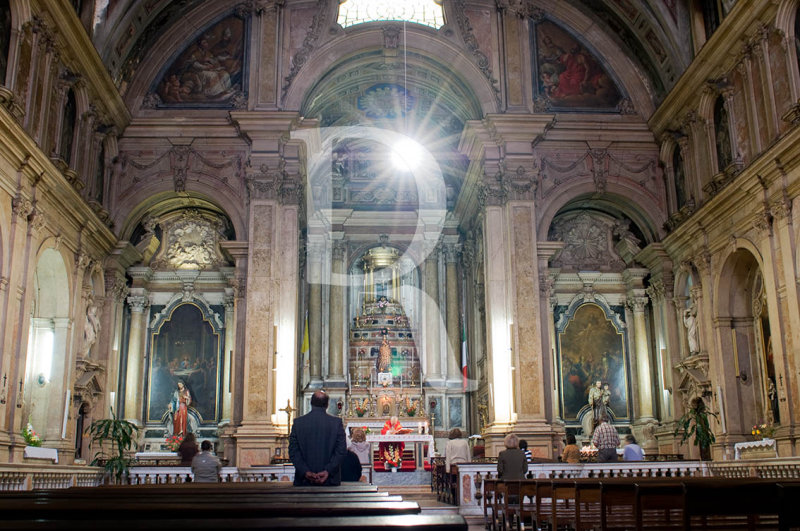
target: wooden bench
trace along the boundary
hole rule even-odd
[[[143,530],[168,531],[183,530],[211,530],[230,529],[234,523],[236,530],[255,531],[291,530],[296,531],[355,530],[364,531],[407,530],[420,529],[438,531],[467,531],[468,527],[463,517],[459,515],[423,515],[376,516],[319,517],[288,518],[284,517],[249,519],[236,519],[233,523],[229,518],[223,517],[197,519],[191,516],[180,518],[155,520],[141,519],[115,519],[101,520],[92,518],[65,521],[53,520],[20,520],[3,522],[3,529],[23,531],[46,530],[79,529],[89,531],[104,531],[110,529],[116,531]]]
[[[230,500],[210,502],[201,499],[173,501],[169,499],[159,501],[155,499],[129,501],[121,499],[105,500],[99,504],[89,499],[51,499],[44,503],[40,500],[0,500],[0,520],[23,520],[35,514],[37,518],[62,520],[81,519],[90,513],[99,519],[169,519],[178,514],[189,515],[193,518],[212,518],[220,514],[223,507],[229,520],[250,518],[336,516],[362,516],[418,514],[422,511],[416,502],[350,501],[320,501],[309,499],[296,499],[280,498],[268,500]]]

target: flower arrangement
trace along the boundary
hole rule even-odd
[[[36,433],[29,419],[28,423],[26,425],[23,429],[21,433],[25,441],[27,446],[41,447],[42,443],[41,437]]]
[[[180,446],[184,438],[180,435],[173,435],[166,438],[165,443],[167,448],[171,451],[176,452]]]
[[[419,400],[411,401],[410,398],[406,397],[403,409],[403,412],[409,417],[415,417],[419,408],[420,402]]]
[[[355,401],[354,410],[358,417],[363,417],[369,410],[369,399],[365,398],[362,402]]]
[[[402,463],[402,455],[398,446],[390,444],[386,448],[384,452],[384,456],[385,466],[387,469],[392,468],[399,468]]]
[[[752,426],[751,433],[758,441],[765,438],[771,438],[774,434],[775,428],[769,424],[763,423]]]
[[[364,431],[365,435],[369,435],[371,432],[370,428],[367,426],[363,426],[362,429]]]
[[[385,296],[381,296],[378,301],[377,305],[379,308],[383,308],[388,307],[390,303]]]

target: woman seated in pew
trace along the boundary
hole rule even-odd
[[[561,461],[565,463],[579,463],[581,455],[580,453],[580,449],[577,447],[575,435],[571,434],[566,434],[566,445],[562,453]]]
[[[505,436],[504,442],[506,449],[499,453],[497,465],[498,479],[505,480],[521,480],[525,478],[525,474],[528,470],[528,462],[524,452],[518,448],[519,438],[512,433]]]
[[[465,463],[470,461],[470,450],[467,440],[463,438],[463,434],[459,428],[453,428],[449,434],[449,439],[446,445],[445,452],[446,469],[449,473],[453,473],[451,466],[458,463]]]
[[[631,434],[625,435],[625,444],[623,452],[623,461],[644,461],[644,454],[642,449],[636,442],[636,438]]]

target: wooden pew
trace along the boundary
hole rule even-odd
[[[276,498],[268,501],[251,499],[240,501],[230,499],[219,502],[210,502],[202,500],[142,500],[106,499],[101,503],[88,499],[52,499],[44,502],[40,499],[16,499],[0,500],[0,528],[3,520],[24,520],[35,514],[37,518],[57,520],[83,519],[90,513],[99,519],[137,519],[156,520],[173,518],[176,514],[189,515],[193,518],[215,518],[223,508],[231,521],[243,518],[303,517],[326,516],[368,516],[418,514],[422,511],[416,502],[351,501],[318,501],[311,498],[303,499]]]
[[[47,531],[59,529],[79,529],[89,531],[105,531],[110,529],[116,531],[145,530],[164,531],[187,530],[215,530],[234,528],[238,531],[271,531],[275,530],[308,531],[348,531],[356,529],[360,531],[404,531],[416,529],[438,531],[467,531],[468,527],[463,517],[459,515],[418,515],[381,516],[314,517],[292,518],[281,517],[269,518],[243,518],[234,520],[220,515],[214,518],[195,518],[191,516],[159,520],[133,519],[119,520],[115,519],[101,520],[90,518],[66,521],[20,520],[3,522],[3,529],[22,531]]]
[[[498,481],[496,478],[484,478],[483,483],[483,509],[485,526],[491,531],[496,531],[496,514],[494,510],[494,506],[496,494],[496,490]]]
[[[703,526],[711,521],[718,523],[722,522],[728,528],[736,527],[754,529],[760,524],[773,528],[777,526],[780,509],[781,490],[776,482],[768,480],[727,479],[715,478],[704,478],[691,481],[684,481],[684,495],[683,514],[684,528],[689,529],[694,518]]]

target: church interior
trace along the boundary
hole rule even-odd
[[[89,427],[106,418],[135,424],[137,450],[154,455],[173,450],[169,439],[192,432],[238,473],[285,461],[291,420],[310,411],[311,394],[323,389],[331,399],[327,411],[348,426],[378,430],[392,416],[420,439],[406,447],[412,469],[427,467],[456,427],[490,460],[502,450],[507,433],[519,435],[537,459],[557,462],[568,434],[588,449],[599,399],[620,436],[634,435],[647,456],[732,462],[753,439],[768,439],[772,459],[791,459],[800,453],[800,254],[793,206],[800,191],[800,6],[799,0],[0,0],[0,478],[22,468],[90,470],[98,448]],[[706,448],[681,435],[681,425],[701,402],[714,440]],[[45,461],[28,451],[33,439],[50,452]]]

